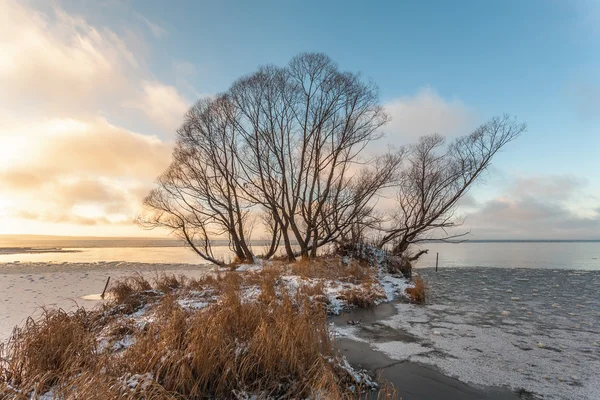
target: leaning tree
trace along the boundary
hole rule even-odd
[[[494,156],[508,143],[512,141],[525,131],[527,125],[517,122],[515,118],[506,115],[492,119],[474,130],[471,134],[457,138],[445,146],[446,140],[440,135],[432,135],[421,137],[418,143],[409,147],[406,162],[400,172],[400,178],[397,188],[396,205],[391,213],[389,225],[381,228],[382,236],[377,243],[381,247],[391,244],[393,254],[407,256],[412,262],[422,254],[408,255],[409,246],[424,241],[455,241],[469,233],[448,229],[458,227],[462,221],[455,216],[458,202],[489,167]]]

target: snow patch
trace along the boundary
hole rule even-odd
[[[210,303],[193,299],[189,299],[185,298],[187,299],[181,299],[177,300],[177,303],[184,309],[200,310],[208,306]]]

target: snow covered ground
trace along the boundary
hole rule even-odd
[[[369,342],[374,349],[385,353],[392,359],[407,360],[437,367],[445,374],[470,384],[485,386],[504,386],[533,393],[547,399],[600,399],[600,287],[600,271],[485,268],[445,268],[436,273],[433,269],[418,270],[428,284],[429,305],[396,304],[397,314],[378,323],[404,336],[401,341],[375,336],[364,326],[351,326],[338,328],[338,333],[349,338]]]
[[[99,301],[82,300],[83,296],[101,293],[109,275],[113,281],[121,277],[130,276],[138,272],[149,277],[162,272],[179,275],[183,274],[190,277],[199,277],[204,275],[212,269],[208,266],[199,266],[187,264],[152,264],[121,262],[68,263],[34,263],[0,263],[0,341],[7,340],[14,326],[20,324],[29,316],[38,314],[41,306],[60,308],[71,310],[77,305],[92,309]]]
[[[369,268],[357,261],[331,256],[320,259],[313,263],[293,264],[262,262],[238,267],[236,273],[225,267],[220,270],[191,268],[184,265],[145,265],[125,263],[63,264],[34,265],[24,264],[4,265],[0,267],[0,273],[3,278],[1,289],[15,293],[25,293],[17,307],[18,296],[6,295],[4,302],[13,302],[4,310],[4,320],[24,318],[31,313],[30,309],[40,301],[49,306],[62,307],[65,302],[72,307],[78,302],[90,309],[100,302],[86,302],[80,299],[88,293],[101,291],[106,275],[114,280],[140,272],[150,282],[161,273],[198,277],[209,276],[200,282],[183,279],[171,286],[167,286],[171,281],[166,275],[159,279],[154,289],[149,289],[148,282],[138,284],[135,295],[127,299],[142,299],[123,303],[102,312],[106,324],[95,334],[98,352],[121,354],[137,342],[136,333],[144,332],[147,325],[160,317],[163,303],[173,302],[184,310],[187,317],[200,316],[229,299],[225,293],[235,293],[240,296],[242,303],[263,301],[261,296],[266,295],[281,300],[302,301],[302,297],[295,297],[296,292],[307,294],[314,303],[326,305],[331,315],[353,307],[353,296],[366,296],[376,304],[390,300],[402,295],[411,284],[402,277],[389,274],[382,268]],[[344,358],[335,357],[327,360],[353,378],[352,382],[363,387],[376,387],[374,383],[365,371],[355,370]],[[119,378],[125,387],[138,387],[148,380],[144,376],[130,375]],[[131,285],[144,280],[129,280]],[[53,396],[51,391],[41,396]],[[234,288],[234,292],[228,292],[226,288]],[[11,331],[6,329],[6,335]]]
[[[112,281],[139,273],[149,279],[158,274],[163,273],[186,276],[190,278],[199,278],[215,270],[213,265],[137,263],[112,261],[110,262],[78,263],[44,263],[30,262],[0,263],[0,342],[8,339],[13,327],[22,323],[30,316],[38,316],[42,306],[72,310],[78,305],[90,309],[99,304],[99,300],[85,300],[85,296],[101,293],[109,275]],[[293,291],[301,284],[323,284],[329,301],[329,309],[331,313],[339,313],[347,304],[339,298],[342,291],[360,287],[351,283],[325,279],[306,279],[296,275],[288,274],[281,279],[287,288]],[[408,284],[403,278],[381,273],[379,274],[381,297],[376,302],[390,300],[403,293]],[[208,304],[216,299],[210,299],[210,293],[192,293],[190,298],[180,300],[181,307],[197,309]],[[261,271],[264,265],[259,261],[255,264],[238,266],[237,272],[249,273]],[[247,294],[251,297],[256,296],[260,293],[257,287],[248,287]],[[209,300],[204,300],[207,295]]]

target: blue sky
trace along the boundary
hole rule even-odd
[[[104,124],[169,143],[180,112],[200,96],[224,91],[237,78],[266,63],[283,64],[300,51],[325,51],[344,69],[360,72],[380,85],[382,104],[389,106],[393,122],[388,128],[388,141],[402,145],[433,129],[450,136],[465,133],[491,116],[509,113],[528,123],[528,132],[498,157],[484,184],[472,191],[463,208],[479,238],[520,237],[600,238],[600,55],[600,2],[589,0],[366,2],[351,1],[255,2],[231,1],[56,1],[52,2],[0,0],[0,6],[14,14],[15,30],[23,29],[30,15],[38,17],[31,31],[42,36],[47,29],[48,46],[66,59],[76,57],[83,70],[100,59],[123,68],[104,68],[88,79],[105,82],[97,88],[86,84],[72,97],[81,96],[81,101],[55,101],[60,87],[48,87],[44,94],[13,84],[10,89],[19,94],[17,100],[0,97],[0,117],[10,118],[14,139],[15,124],[33,112],[42,122],[58,118],[94,122],[94,130]],[[54,229],[90,234],[95,231],[136,234],[126,222],[130,215],[107,214],[105,205],[74,201],[70,205],[84,220],[78,221],[48,213],[29,216],[13,208],[18,194],[13,186],[13,201],[4,199],[4,215],[24,223],[18,225],[46,233]],[[104,186],[115,184],[128,193],[123,195],[131,202],[147,186],[122,183],[130,178],[113,172],[102,175]],[[2,43],[7,46],[25,34],[5,31]],[[82,177],[60,178],[65,182],[97,176],[97,170]],[[69,81],[53,69],[48,78]],[[81,57],[72,48],[90,44]],[[518,216],[518,226],[511,228],[509,216]],[[52,64],[43,59],[29,61],[43,66]],[[14,83],[19,80],[5,72],[4,78]],[[107,90],[113,81],[120,89]],[[20,58],[12,64],[27,63],[27,59]],[[44,137],[44,127],[39,127],[39,136]],[[154,106],[152,116],[146,109]]]
[[[600,144],[600,3],[589,1],[474,1],[457,2],[437,1],[412,2],[396,1],[369,3],[361,1],[335,2],[270,2],[194,1],[184,2],[142,1],[132,2],[124,13],[105,7],[94,17],[118,30],[140,13],[164,30],[151,50],[150,67],[160,80],[176,85],[173,63],[184,62],[194,66],[195,73],[187,79],[197,93],[214,93],[226,90],[232,81],[265,63],[284,64],[294,55],[303,51],[321,51],[327,53],[345,69],[359,71],[379,84],[383,101],[413,94],[423,87],[431,87],[445,99],[459,99],[482,119],[507,111],[528,122],[529,131],[510,152],[516,169],[533,173],[583,174],[600,169],[600,158],[596,157]],[[87,7],[79,4],[79,12],[90,11]]]

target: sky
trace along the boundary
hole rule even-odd
[[[234,80],[265,64],[285,65],[297,53],[308,51],[326,52],[344,70],[359,72],[379,85],[382,102],[392,119],[381,142],[400,146],[416,141],[419,136],[436,132],[451,137],[468,133],[489,118],[508,113],[528,124],[528,131],[499,154],[483,180],[463,200],[459,210],[473,239],[600,239],[600,0],[410,1],[304,1],[300,2],[79,0],[29,1],[0,0],[0,234],[27,234],[109,236],[161,236],[166,232],[144,231],[132,222],[155,178],[168,166],[176,129],[188,107],[201,97],[225,91]]]

